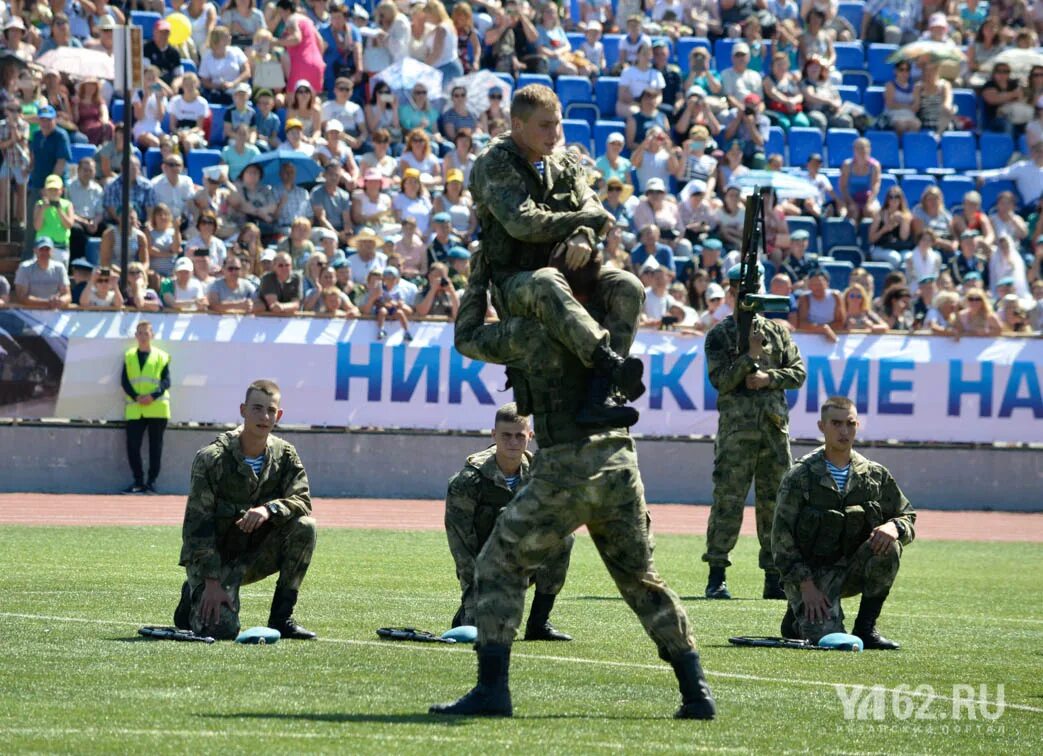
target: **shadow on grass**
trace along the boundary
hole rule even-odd
[[[263,712],[240,712],[227,714],[207,714],[198,716],[214,719],[263,719],[339,723],[421,724],[459,726],[470,723],[474,718],[451,717],[432,715],[426,713],[398,714],[309,713]]]
[[[761,601],[763,600],[751,597],[747,598],[738,598],[734,597],[728,600],[714,599],[708,599],[704,596],[679,596],[681,600],[686,602],[691,601],[716,601],[721,603],[738,602]],[[617,595],[613,596],[601,596],[589,595],[583,596],[570,597],[566,600],[595,601],[623,601],[622,597]]]

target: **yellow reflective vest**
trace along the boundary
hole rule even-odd
[[[125,367],[130,384],[139,395],[151,394],[159,389],[163,371],[169,365],[170,355],[157,347],[152,346],[144,365],[140,367],[136,345],[125,352]],[[143,405],[125,394],[125,419],[134,420],[146,418],[167,419],[171,418],[169,391],[165,391],[161,396],[148,405]]]

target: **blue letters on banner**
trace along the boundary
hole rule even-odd
[[[999,412],[999,417],[1004,418],[1010,417],[1015,409],[1024,408],[1030,409],[1036,419],[1043,417],[1043,398],[1036,366],[1032,363],[1020,362],[1014,362],[1011,369]],[[1021,395],[1020,390],[1023,383],[1027,390],[1027,395]]]
[[[912,402],[897,402],[893,400],[892,394],[898,392],[909,392],[913,390],[913,380],[899,380],[894,375],[895,371],[903,370],[915,371],[915,363],[911,360],[888,358],[882,358],[879,365],[878,411],[882,414],[912,415],[914,408]]]
[[[671,368],[667,371],[664,365],[665,355],[661,353],[650,354],[649,398],[649,407],[655,411],[663,408],[663,392],[666,388],[671,394],[681,410],[693,410],[697,408],[682,385],[682,380],[688,368],[695,360],[698,355],[698,349],[694,348],[679,355]]]
[[[845,361],[835,360],[843,363],[843,374],[838,388],[832,371],[829,357],[822,355],[811,355],[806,358],[807,372],[807,384],[806,411],[813,414],[819,413],[820,397],[826,398],[837,395],[851,397],[852,384],[856,390],[853,400],[859,413],[867,413],[869,408],[869,376],[870,360],[860,357],[850,357]]]
[[[961,416],[961,400],[963,395],[968,394],[977,395],[979,399],[979,416],[983,418],[992,416],[993,388],[993,364],[989,362],[979,362],[980,368],[980,379],[963,379],[963,361],[953,358],[949,363],[949,386],[947,412],[949,416]]]
[[[448,400],[450,404],[460,404],[462,399],[462,387],[465,383],[470,387],[479,404],[490,405],[495,402],[481,379],[480,373],[486,363],[475,360],[467,360],[467,365],[464,364],[465,358],[453,347],[450,351],[449,386],[449,395]]]
[[[354,378],[366,379],[368,385],[367,396],[367,402],[377,402],[381,400],[382,386],[384,345],[380,343],[372,343],[368,345],[369,360],[365,363],[354,363],[351,358],[352,352],[352,346],[350,342],[342,342],[337,344],[335,395],[336,401],[348,401],[350,397],[350,381]]]
[[[441,349],[437,344],[413,350],[407,349],[405,345],[399,345],[392,350],[391,402],[407,402],[411,401],[417,385],[422,375],[426,372],[427,376],[425,401],[431,405],[438,402]],[[411,352],[416,353],[413,365],[405,377],[406,356]]]

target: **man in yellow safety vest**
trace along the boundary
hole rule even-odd
[[[126,494],[138,494],[155,493],[154,485],[160,471],[164,432],[171,415],[169,393],[171,382],[169,366],[170,358],[168,353],[152,345],[153,332],[151,322],[140,321],[135,331],[136,345],[125,352],[121,383],[125,396],[126,444],[128,459],[134,478],[134,483],[122,492]],[[140,449],[147,431],[149,438],[149,466],[147,482],[144,476]]]

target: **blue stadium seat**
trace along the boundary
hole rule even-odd
[[[517,79],[517,89],[532,84],[541,84],[553,90],[554,84],[550,76],[545,74],[521,73]]]
[[[974,91],[970,89],[953,89],[953,103],[958,115],[966,117],[971,119],[975,127],[978,122],[978,98]]]
[[[983,132],[980,137],[979,144],[981,159],[981,169],[986,170],[1006,166],[1014,152],[1015,146],[1014,141],[1011,136],[1005,133],[991,132]]]
[[[838,4],[837,14],[851,23],[854,28],[856,36],[861,35],[861,27],[865,6],[864,2],[859,1],[851,2],[845,1]]]
[[[97,152],[97,148],[91,144],[72,144],[71,147],[72,161],[72,165],[76,165],[84,158],[88,157],[93,158]]]
[[[840,86],[837,88],[842,100],[846,102],[850,102],[854,104],[861,104],[862,100],[860,89],[855,85],[849,85],[845,84]]]
[[[1028,145],[1027,138],[1027,134],[1023,134],[1018,138],[1017,147],[1017,151],[1023,156],[1028,156],[1030,152]]]
[[[847,287],[850,275],[855,266],[850,261],[833,261],[831,262],[823,262],[822,266],[829,275],[830,279],[830,288],[842,291]]]
[[[828,155],[828,167],[839,168],[845,160],[853,156],[853,142],[860,136],[856,129],[829,129],[826,136],[826,143]]]
[[[854,70],[856,71],[865,69],[865,62],[864,51],[861,42],[856,41],[854,42],[839,42],[834,45],[836,56],[835,68],[840,71]]]
[[[795,127],[790,130],[788,137],[789,151],[789,165],[804,166],[812,153],[823,153],[823,142],[822,133],[818,128],[804,127]]]
[[[734,38],[723,37],[716,40],[714,44],[714,60],[717,71],[722,71],[731,67],[732,49],[739,40]]]
[[[982,210],[989,213],[993,208],[1000,193],[1007,191],[1014,192],[1015,196],[1019,196],[1016,185],[1013,181],[1004,180],[986,181],[979,190],[982,197]],[[1021,202],[1020,197],[1018,202]]]
[[[601,115],[607,118],[614,118],[616,111],[616,104],[618,97],[619,77],[599,77],[595,85],[595,100]]]
[[[571,119],[565,119],[562,123],[564,137],[566,144],[578,143],[588,150],[591,148],[591,127],[585,120]]]
[[[808,249],[810,252],[817,253],[819,249],[818,239],[819,235],[818,230],[818,222],[816,218],[808,216],[788,216],[787,221],[790,234],[799,229],[807,231],[809,235],[809,242]]]
[[[938,146],[934,134],[926,132],[905,132],[902,137],[903,162],[905,168],[923,172],[938,167]]]
[[[614,132],[625,133],[625,122],[617,120],[600,120],[595,123],[593,132],[594,148],[594,152],[595,156],[600,156],[605,154],[607,140],[609,135]]]
[[[901,168],[899,141],[897,135],[892,131],[872,131],[868,131],[863,135],[871,142],[871,154],[881,165],[886,170]]]
[[[859,243],[861,250],[865,253],[863,256],[863,262],[865,259],[865,255],[867,255],[871,246],[868,241],[869,235],[869,230],[872,226],[873,220],[869,218],[863,218],[859,226],[858,233]]]
[[[885,105],[884,87],[870,86],[865,89],[863,93],[863,104],[868,115],[875,117],[879,116],[883,112]]]
[[[160,148],[156,147],[152,147],[147,149],[144,155],[144,168],[146,173],[149,178],[153,178],[159,174],[161,170],[162,154]]]
[[[221,161],[221,155],[220,151],[211,149],[194,149],[189,152],[186,158],[186,172],[196,185],[203,185],[203,170],[207,167],[219,164]]]
[[[976,183],[974,179],[968,176],[962,175],[948,175],[942,177],[940,184],[944,203],[947,208],[952,209],[961,205],[965,194],[976,189]]]
[[[224,135],[224,116],[228,106],[214,105],[210,105],[211,119],[209,138],[209,142],[210,146],[223,147],[226,142]]]
[[[676,62],[681,69],[682,73],[686,78],[690,71],[690,58],[692,50],[696,47],[703,47],[709,50],[713,49],[708,39],[699,37],[682,37],[677,40],[676,47]]]
[[[605,58],[608,68],[612,68],[619,60],[620,43],[625,35],[621,34],[604,34],[601,40],[605,51]]]
[[[942,135],[941,142],[942,167],[959,171],[974,170],[978,169],[977,158],[977,146],[973,132],[964,131],[962,132],[947,132]]]
[[[878,296],[883,293],[884,286],[887,275],[894,271],[892,267],[888,262],[864,262],[862,267],[872,276],[874,284],[874,294]]]
[[[851,220],[844,218],[827,218],[823,221],[822,230],[822,249],[824,254],[830,254],[831,249],[838,246],[857,246],[858,242],[856,230]]]
[[[874,43],[869,46],[867,53],[867,68],[873,79],[874,84],[883,84],[893,79],[893,64],[887,62],[887,58],[898,49],[896,45]]]
[[[881,179],[879,193],[877,199],[882,202],[882,200],[890,189],[898,184],[898,180],[896,176],[887,172],[881,174]]]
[[[582,103],[576,102],[572,102],[563,112],[564,117],[570,119],[577,119],[586,121],[592,129],[595,123],[600,117],[600,111],[596,104],[589,102]]]
[[[866,91],[872,84],[872,77],[864,70],[858,71],[848,70],[843,72],[842,77],[842,81],[843,85],[853,87],[857,89],[862,100],[864,100]]]
[[[153,34],[153,27],[156,22],[160,20],[161,14],[156,12],[140,11],[131,11],[130,16],[130,20],[131,24],[142,28],[142,38],[143,42],[151,41]]]
[[[113,99],[110,109],[110,119],[113,124],[124,122],[125,114],[125,102],[121,99]]]
[[[585,43],[585,34],[581,32],[570,32],[566,35],[572,49],[576,50]],[[578,14],[575,18],[579,18]]]
[[[184,73],[197,73],[197,67],[195,63],[192,59],[183,58],[181,62],[182,68]]]
[[[96,266],[99,264],[100,258],[100,253],[101,239],[98,237],[88,237],[86,241],[85,254],[86,259]]]
[[[777,154],[781,155],[785,161],[785,150],[786,138],[785,133],[781,127],[775,126],[771,126],[769,133],[769,137],[765,146],[765,152],[766,156]]]
[[[514,78],[511,74],[504,72],[496,72],[495,75],[511,88],[512,93],[516,87],[516,83]]]
[[[567,109],[568,105],[574,102],[587,103],[593,102],[593,92],[589,77],[563,75],[558,77],[555,88],[563,110]]]
[[[932,186],[936,186],[937,182],[934,176],[927,175],[913,174],[904,177],[902,181],[902,189],[905,194],[908,205],[912,207],[919,203],[921,197],[924,191]]]
[[[830,251],[830,255],[838,262],[845,262],[849,263],[854,267],[860,267],[863,262],[864,256],[861,248],[857,246],[835,246]]]

